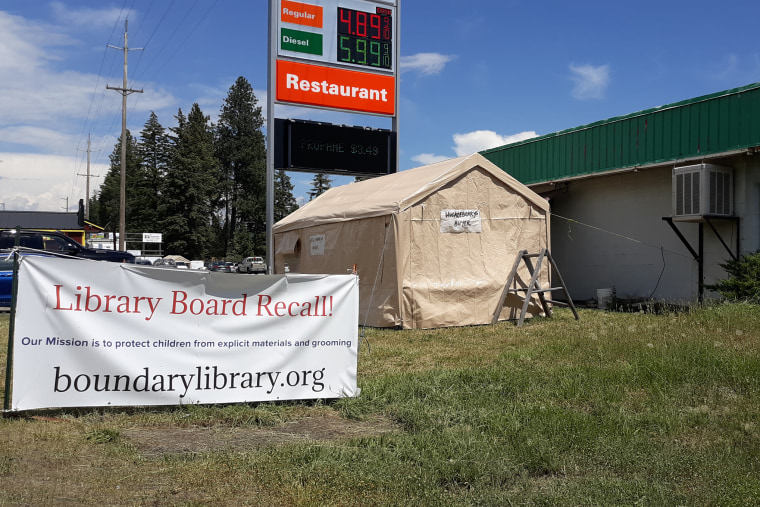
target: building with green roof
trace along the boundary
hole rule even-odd
[[[760,82],[585,125],[481,152],[485,157],[551,202],[552,254],[574,299],[583,300],[595,299],[598,289],[615,288],[618,298],[638,300],[651,298],[678,301],[694,301],[712,294],[703,287],[727,276],[720,264],[732,257],[760,250]]]

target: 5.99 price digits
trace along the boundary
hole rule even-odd
[[[340,35],[339,40],[337,57],[339,62],[351,63],[387,69],[391,69],[391,44],[386,42],[381,42],[342,35]]]

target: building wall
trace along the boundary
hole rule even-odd
[[[734,157],[731,162],[735,170],[735,205],[736,213],[741,216],[741,245],[742,253],[750,253],[760,251],[760,153],[750,156],[746,155]]]
[[[635,299],[653,298],[675,301],[695,301],[698,296],[698,264],[672,229],[662,218],[672,216],[672,165],[571,181],[564,192],[555,193],[552,198],[552,254],[574,300],[595,299],[597,289],[615,287],[618,298]],[[756,251],[760,246],[760,156],[738,156],[718,163],[735,167],[735,211],[742,219],[739,233],[734,222],[718,220],[712,221],[723,240],[735,251],[737,233],[741,234],[742,252]],[[704,282],[709,285],[726,276],[719,264],[731,257],[710,227],[704,225]],[[694,249],[698,250],[698,224],[675,222]],[[715,295],[705,290],[705,296]]]

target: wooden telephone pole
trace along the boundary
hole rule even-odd
[[[128,42],[128,34],[127,32],[128,20],[125,20],[124,43],[124,48],[109,45],[106,47],[123,50],[124,56],[123,79],[123,84],[122,88],[106,86],[107,89],[119,91],[122,95],[122,120],[121,143],[121,158],[120,204],[119,227],[119,250],[125,250],[126,227],[125,223],[126,195],[126,141],[127,95],[133,93],[143,93],[143,89],[135,90],[127,88],[127,78]],[[135,48],[132,50],[139,50],[143,48]]]
[[[77,175],[86,177],[86,197],[84,205],[85,207],[85,219],[89,220],[90,216],[89,215],[90,207],[89,203],[90,195],[90,178],[100,176],[98,175],[91,175],[90,168],[91,141],[90,136],[88,133],[87,154],[87,171],[85,175],[81,174]]]

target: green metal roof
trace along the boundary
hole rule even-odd
[[[750,85],[605,120],[480,152],[489,160],[525,184],[553,181],[608,171],[696,158],[760,146],[760,82]]]

